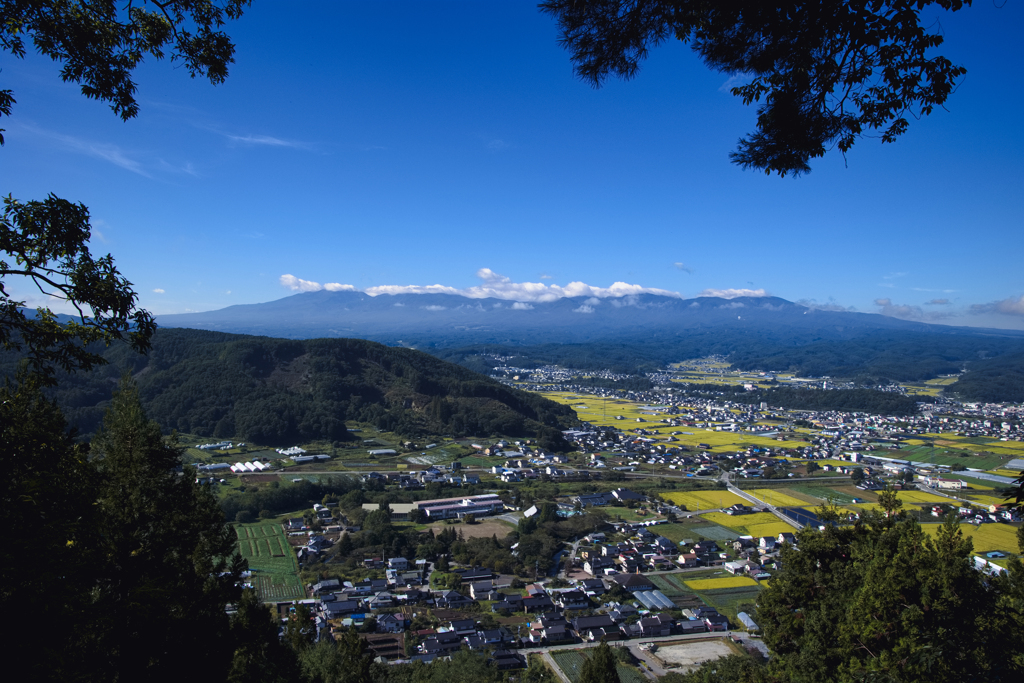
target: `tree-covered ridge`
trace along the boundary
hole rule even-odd
[[[70,422],[85,434],[95,431],[121,373],[128,371],[136,378],[145,410],[166,430],[224,438],[238,438],[270,445],[315,440],[343,441],[349,438],[345,420],[368,422],[382,429],[412,436],[424,434],[493,434],[555,437],[554,431],[577,422],[571,409],[535,395],[509,388],[495,381],[421,352],[355,339],[284,340],[183,329],[167,329],[154,334],[152,352],[141,357],[123,346],[109,348],[102,354],[109,364],[85,373],[62,376],[51,394],[63,408]],[[7,374],[12,375],[16,357],[8,355],[5,362]]]

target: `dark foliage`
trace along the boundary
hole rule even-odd
[[[784,387],[765,390],[746,391],[730,396],[729,400],[741,403],[756,404],[766,402],[770,405],[789,409],[808,410],[835,410],[851,412],[866,412],[882,415],[914,415],[917,411],[917,401],[915,397],[896,393],[867,389],[833,390],[821,390]]]
[[[969,371],[962,375],[956,383],[947,387],[945,393],[957,395],[964,400],[986,402],[1024,402],[1024,353],[1017,353],[972,363],[969,367]]]
[[[136,376],[145,410],[166,430],[224,438],[236,437],[271,446],[313,440],[343,441],[350,438],[344,421],[353,420],[372,424],[381,429],[411,436],[428,434],[534,436],[558,443],[560,429],[577,423],[571,409],[535,395],[519,391],[421,352],[353,339],[286,340],[181,329],[158,330],[149,356],[137,356],[121,346],[102,350],[109,364],[87,373],[62,376],[52,395],[65,411],[69,421],[84,433],[94,432],[119,375],[126,370]],[[6,355],[7,374],[13,374],[16,356]]]
[[[708,67],[730,75],[742,75],[748,83],[731,89],[746,104],[759,103],[756,131],[741,139],[732,159],[741,166],[785,175],[809,172],[809,161],[836,146],[844,153],[863,135],[878,135],[883,142],[892,142],[909,127],[908,118],[926,115],[942,104],[967,70],[932,52],[944,39],[924,11],[929,4],[955,12],[971,2],[959,0],[888,0],[870,3],[835,0],[764,2],[757,0],[710,2],[703,0],[594,1],[546,0],[540,7],[558,20],[562,45],[570,51],[577,75],[598,86],[610,75],[632,79],[651,47],[675,38],[688,44]]]

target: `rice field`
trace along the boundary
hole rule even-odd
[[[959,495],[970,500],[975,503],[983,506],[1002,505],[1006,503],[1006,499],[1000,496],[973,493],[969,492],[965,493],[961,491]],[[955,501],[951,501],[947,500],[946,502],[955,504]]]
[[[728,491],[722,490],[707,491],[669,492],[659,494],[662,498],[678,505],[682,505],[690,511],[726,508],[738,503],[749,504],[747,500]]]
[[[776,521],[762,524],[757,524],[746,527],[747,534],[756,537],[776,537],[781,533],[795,533],[796,529],[791,525],[776,518]]]
[[[950,503],[949,499],[943,496],[920,491],[898,491],[898,497],[905,503],[929,504],[934,503]]]
[[[784,532],[794,532],[795,528],[770,513],[757,513],[745,515],[730,515],[723,513],[716,512],[701,514],[701,518],[729,528],[739,535],[764,536],[776,536]]]
[[[725,589],[730,588],[755,587],[759,585],[754,579],[744,576],[733,576],[729,577],[688,580],[684,582],[686,586],[695,591]]]
[[[801,506],[807,504],[809,500],[794,497],[785,493],[784,491],[776,489],[754,489],[744,491],[763,501],[770,502],[772,506],[786,507]]]
[[[990,524],[976,526],[969,524],[961,524],[960,529],[964,536],[973,538],[974,552],[981,553],[996,550],[1012,553],[1018,553],[1017,536],[1017,528],[1007,524]],[[941,525],[937,524],[926,524],[921,527],[929,536],[936,536]]]

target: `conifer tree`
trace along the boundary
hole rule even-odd
[[[88,668],[99,678],[110,681],[135,680],[153,675],[165,679],[189,679],[200,670],[223,681],[233,657],[225,606],[241,597],[237,584],[245,565],[236,552],[234,531],[227,527],[214,495],[197,481],[194,470],[180,467],[180,450],[162,438],[159,427],[145,417],[134,381],[124,377],[92,446],[100,480],[96,505],[99,516],[98,577],[92,591],[94,623],[83,644],[95,655]]]
[[[615,656],[608,644],[602,641],[599,646],[590,650],[586,661],[581,668],[580,676],[577,683],[621,683],[617,672]]]

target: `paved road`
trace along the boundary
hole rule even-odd
[[[690,640],[695,640],[725,638],[736,634],[730,631],[709,633],[700,633],[684,635],[675,635],[634,639],[625,643],[657,642],[682,642]],[[524,654],[540,654],[554,651],[579,649],[599,646],[600,642],[569,643],[560,645],[541,646],[535,647],[524,646],[520,651]]]
[[[542,656],[546,661],[548,665],[555,673],[563,683],[572,683],[555,662],[550,653],[545,651]]]
[[[724,472],[721,480],[725,482],[729,491],[744,499],[763,507],[783,521],[797,529],[801,529],[804,525],[800,524],[781,512],[774,506],[769,505],[765,502],[731,484],[728,473]]]

